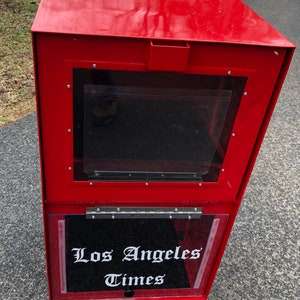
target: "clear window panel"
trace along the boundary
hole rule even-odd
[[[74,180],[144,180],[167,181],[217,181],[225,153],[243,89],[247,78],[234,77],[210,76],[162,72],[135,72],[74,69],[74,82]]]
[[[97,293],[108,298],[115,298],[133,296],[137,297],[170,296],[199,296],[204,294],[223,236],[228,219],[228,215],[222,214],[204,214],[200,218],[190,219],[152,219],[148,218],[134,219],[87,219],[85,215],[53,215],[49,217],[49,223],[51,269],[52,291],[54,295],[70,294],[85,295],[85,299],[92,299]]]

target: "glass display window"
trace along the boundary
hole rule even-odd
[[[195,216],[182,216],[178,218],[176,214],[170,216],[161,216],[161,213],[154,213],[148,216],[136,217],[131,213],[127,216],[115,214],[98,219],[88,218],[84,215],[49,215],[48,220],[49,228],[50,254],[53,265],[53,291],[54,299],[63,295],[73,297],[84,297],[84,299],[93,299],[94,294],[109,298],[138,297],[169,296],[199,296],[204,294],[224,232],[228,219],[228,214],[199,214]]]
[[[238,109],[243,90],[247,81],[247,77],[216,76],[163,72],[142,72],[103,70],[93,70],[76,67],[73,71],[73,109],[74,131],[74,180],[82,181],[198,181],[217,182],[226,152],[231,132]]]

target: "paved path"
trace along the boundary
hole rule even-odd
[[[297,50],[257,162],[223,260],[210,296],[210,300],[226,299],[300,299],[299,280],[299,174],[300,132],[299,128],[300,60],[300,50]],[[23,119],[0,130],[0,290],[0,300],[20,299],[24,300],[47,299],[43,237],[41,214],[41,201],[39,179],[39,166],[37,134],[35,114],[31,114]],[[300,46],[300,0],[247,0],[246,2],[255,9],[295,43]]]

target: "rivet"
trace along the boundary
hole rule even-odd
[[[68,129],[67,132],[70,133],[73,131],[70,129]]]
[[[231,134],[233,138],[234,137],[237,135],[234,133]]]
[[[97,66],[98,65],[94,64],[91,66],[95,69]]]
[[[147,182],[146,181],[145,186],[148,186],[150,184]]]
[[[92,219],[95,219],[95,215],[92,215]]]
[[[188,217],[189,221],[191,218],[191,216],[189,214]]]
[[[225,169],[223,168],[222,167],[221,172],[225,172]]]
[[[249,94],[246,92],[244,92],[244,96],[247,96]]]
[[[169,217],[171,220],[173,218],[171,214]]]
[[[198,183],[198,186],[201,187],[202,185],[202,183]]]
[[[68,83],[66,87],[69,89],[71,88],[71,85],[69,84]]]
[[[115,219],[115,215],[112,215],[112,219]]]
[[[229,75],[231,75],[232,72],[230,70],[226,73]]]
[[[71,171],[72,169],[71,165],[70,167],[69,165],[68,170]]]
[[[173,209],[175,210],[176,213],[178,210],[178,208]]]
[[[276,51],[274,51],[274,54],[277,56],[280,54]]]
[[[92,186],[93,184],[93,182],[89,182],[89,185]]]

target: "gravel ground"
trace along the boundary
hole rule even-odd
[[[249,184],[227,248],[210,295],[210,300],[226,299],[300,299],[299,282],[299,171],[300,135],[299,130],[300,54],[297,50],[267,133]],[[25,299],[47,299],[47,284],[46,280],[42,223],[37,132],[35,115],[34,113],[13,124],[0,129],[0,207],[1,211],[0,228],[0,300]],[[295,43],[300,45],[300,0],[267,0],[263,1],[245,0],[247,4],[253,8]]]

